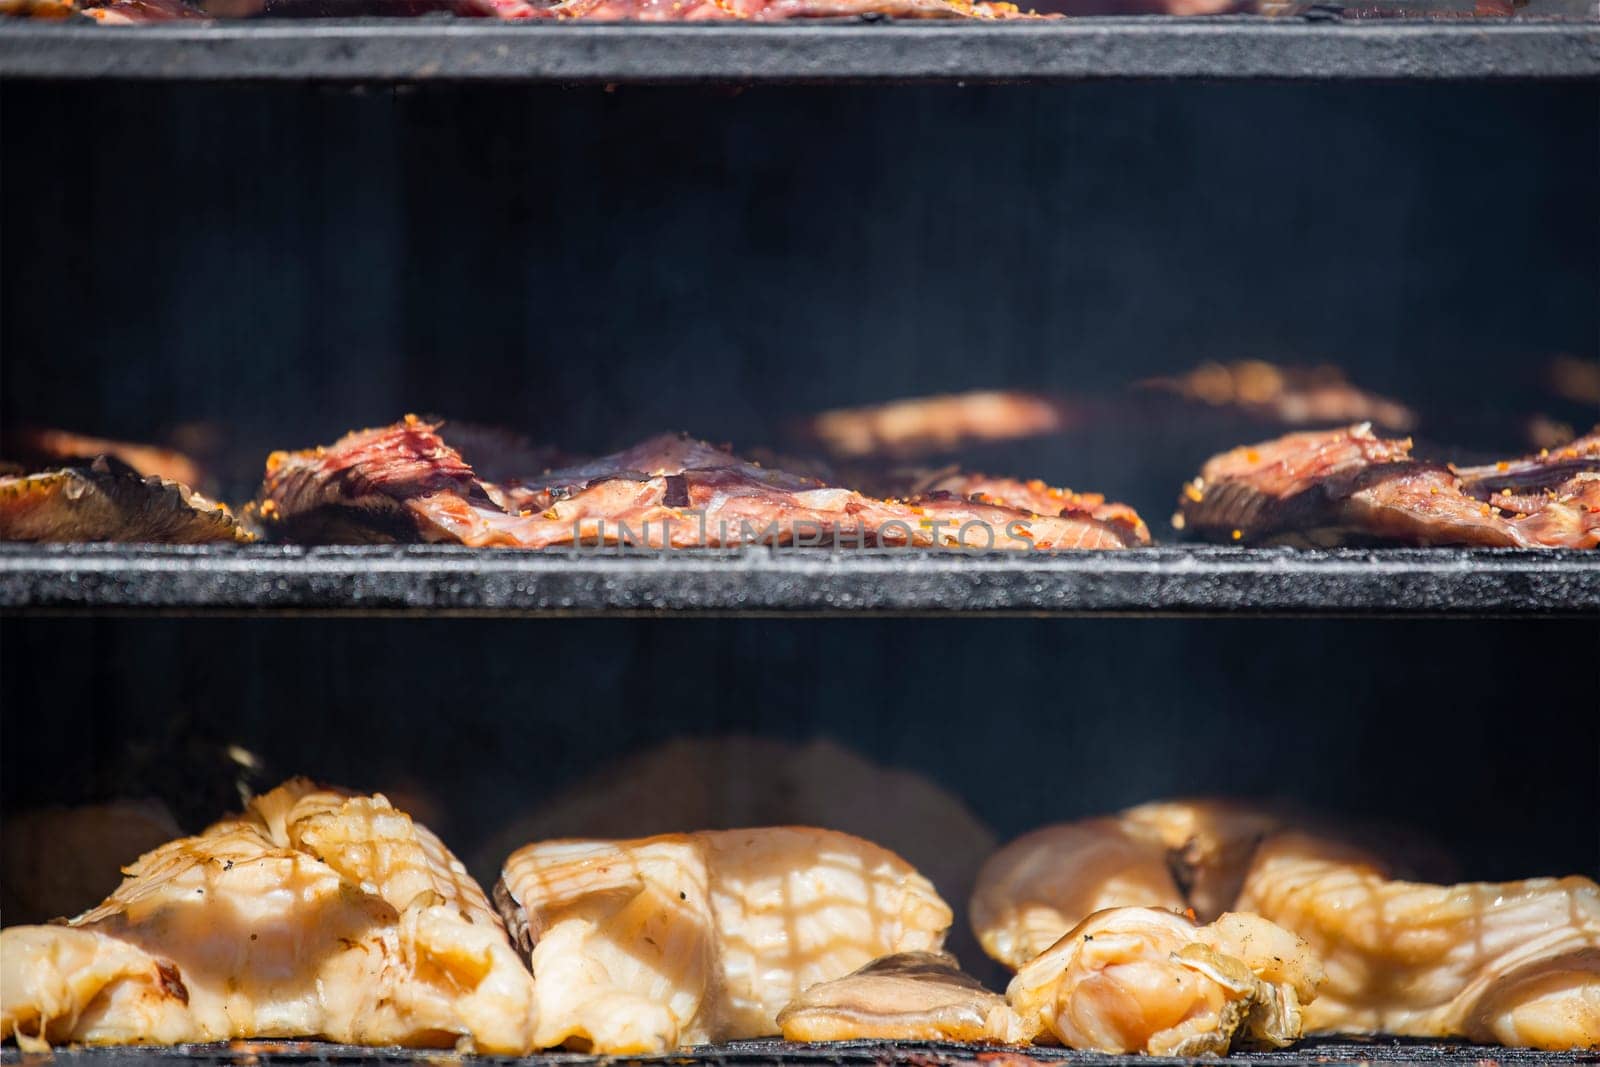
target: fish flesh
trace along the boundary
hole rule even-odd
[[[723,547],[752,544],[848,547],[891,546],[1020,551],[1123,548],[1138,542],[1126,527],[1079,513],[1043,516],[1024,510],[931,496],[906,501],[877,499],[811,478],[768,469],[685,435],[660,435],[624,451],[576,467],[497,482],[485,481],[442,434],[442,425],[410,417],[392,426],[350,434],[330,447],[272,455],[252,515],[270,534],[287,540],[346,543],[410,541],[457,543],[477,547],[639,546],[653,549]]]
[[[13,1036],[25,1050],[60,1044],[167,1044],[247,1038],[308,1037],[362,1045],[453,1048],[492,1053],[524,1054],[532,1049],[533,983],[483,892],[439,839],[379,795],[351,795],[295,779],[251,801],[246,812],[148,852],[128,869],[125,881],[101,905],[59,925],[9,927],[0,933],[0,1039]]]
[[[1117,907],[1092,913],[1042,954],[1022,967],[1007,988],[1007,1000],[1026,1026],[1053,1037],[1067,1047],[1111,1053],[1139,1052],[1173,1056],[1225,1055],[1237,1046],[1283,1047],[1301,1037],[1304,1006],[1313,1001],[1323,977],[1321,965],[1306,943],[1286,930],[1253,914],[1226,913],[1207,926],[1163,908]]]
[[[194,459],[178,450],[157,445],[112,440],[48,428],[22,426],[7,429],[1,439],[6,458],[21,462],[27,471],[37,471],[92,463],[95,458],[104,455],[119,460],[142,476],[155,476],[198,489],[206,482],[205,472]]]
[[[1144,521],[1130,505],[1108,500],[1100,493],[1082,493],[1066,488],[1049,485],[1042,480],[992,476],[955,469],[947,469],[911,479],[896,493],[909,498],[958,499],[977,504],[1019,509],[1038,515],[1072,516],[1083,515],[1119,528],[1132,543],[1142,546],[1151,544],[1151,536]]]
[[[1018,969],[1094,908],[1188,909],[1204,922],[1219,910],[1261,917],[1301,938],[1326,965],[1328,979],[1303,1016],[1308,1033],[1390,1033],[1413,1037],[1454,1038],[1553,1049],[1587,1047],[1600,1042],[1600,886],[1582,877],[1452,885],[1399,879],[1448,869],[1423,843],[1385,828],[1329,824],[1321,820],[1219,801],[1173,801],[1145,805],[1114,815],[1035,830],[1000,850],[981,870],[971,909],[972,924],[986,952]],[[1385,862],[1387,855],[1405,856],[1406,864]]]
[[[809,986],[843,977],[876,958],[900,952],[939,951],[953,914],[928,881],[894,853],[847,834],[798,826],[666,835],[629,841],[559,840],[530,844],[509,857],[494,896],[537,978],[536,1045],[610,1054],[658,1052],[681,1046],[778,1034],[777,1014]]]
[[[1038,17],[1021,11],[1013,4],[988,0],[563,0],[554,4],[537,0],[461,0],[462,12],[511,19],[584,19],[592,21],[695,21],[718,20],[771,21],[802,18],[845,18],[872,15],[900,18],[937,19],[1004,19]]]
[[[1454,876],[1454,862],[1424,837],[1383,824],[1335,822],[1279,806],[1211,798],[1152,801],[1117,813],[1044,827],[1019,837],[990,856],[979,872],[970,907],[971,923],[985,952],[1014,970],[1031,960],[1095,910],[1124,906],[1151,906],[1192,913],[1206,923],[1233,909],[1261,841],[1290,827],[1313,831],[1330,841],[1360,841],[1375,855],[1404,857],[1397,867],[1418,878]]]
[[[1552,360],[1546,368],[1545,376],[1552,393],[1575,404],[1586,405],[1591,410],[1600,405],[1600,361],[1570,356],[1561,356]]]
[[[830,410],[806,420],[800,428],[800,436],[821,446],[828,454],[842,458],[888,457],[902,459],[947,452],[971,443],[1012,440],[1062,432],[1072,423],[1065,405],[1055,399],[1024,392],[973,391],[965,393],[909,398],[868,406]]]
[[[241,18],[265,15],[286,18],[364,15],[368,16],[411,17],[433,13],[515,20],[546,19],[604,21],[700,21],[713,20],[778,21],[790,19],[852,18],[868,16],[920,19],[1008,19],[1050,17],[1022,11],[1004,0],[555,0],[284,0],[203,0],[195,7],[182,0],[85,0],[81,5],[75,0],[0,0],[0,13],[62,18],[76,13],[106,25],[128,25],[184,19]]]
[[[30,473],[0,475],[0,541],[47,542],[150,542],[172,544],[251,541],[253,536],[236,521],[230,509],[175,481],[155,476],[142,476],[114,457],[102,455],[87,463]]]
[[[530,801],[526,808],[516,807],[468,862],[472,870],[495,870],[523,843],[562,837],[629,839],[663,834],[769,825],[823,825],[873,842],[903,858],[930,881],[948,902],[969,897],[979,868],[996,847],[995,835],[957,794],[916,772],[879,763],[828,738],[818,738],[802,743],[738,734],[677,738],[619,758],[567,788]],[[965,927],[953,930],[945,945],[963,959],[977,948]]]
[[[1287,832],[1270,838],[1259,848],[1237,904],[1299,933],[1325,961],[1329,978],[1305,1015],[1308,1033],[1382,1033],[1421,1038],[1450,1038],[1554,1050],[1600,1046],[1600,885],[1584,877],[1537,878],[1514,882],[1437,885],[1396,880],[1366,857],[1315,837]]]
[[[1397,432],[1410,431],[1418,421],[1414,411],[1398,401],[1366,391],[1350,383],[1341,369],[1327,365],[1312,367],[1282,366],[1260,360],[1244,360],[1227,363],[1207,362],[1180,376],[1151,378],[1138,383],[1140,387],[1163,391],[1195,402],[1286,425],[1331,425],[1370,422]]]
[[[1281,824],[1281,817],[1258,807],[1218,800],[1153,802],[1117,814],[1050,826],[1025,834],[993,854],[980,871],[968,912],[980,944],[991,957],[1017,970],[1057,943],[1064,933],[1096,911],[1120,906],[1147,906],[1179,911],[1192,908],[1203,921],[1210,921],[1231,907],[1258,841]]]
[[[1561,448],[1523,459],[1461,470],[1413,459],[1410,441],[1375,437],[1367,423],[1336,430],[1298,433],[1213,456],[1183,489],[1174,524],[1197,537],[1226,542],[1330,546],[1349,542],[1532,548],[1538,547],[1589,548],[1600,546],[1600,429]]]
[[[845,977],[810,986],[776,1016],[785,1039],[796,1041],[884,1040],[1025,1043],[1034,1037],[1001,995],[986,989],[978,980],[962,972],[954,957],[944,953],[909,952],[879,958]]]

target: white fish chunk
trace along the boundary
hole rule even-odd
[[[735,734],[676,738],[599,766],[570,789],[532,799],[537,805],[510,815],[503,830],[492,835],[468,863],[471,870],[497,870],[509,854],[526,843],[558,838],[631,839],[656,835],[759,826],[818,825],[857,836],[889,848],[926,876],[949,902],[969,898],[980,866],[996,847],[996,838],[960,797],[919,773],[878,763],[825,737],[802,742]],[[962,928],[952,931],[946,946],[964,961],[978,948]]]
[[[807,987],[844,976],[877,957],[903,951],[938,951],[953,915],[930,883],[894,853],[848,834],[807,828],[782,827],[666,835],[629,841],[561,840],[530,844],[508,858],[496,897],[536,976],[537,1044],[611,1053],[639,1053],[710,1042],[778,1034],[777,1013]]]
[[[1228,913],[1204,927],[1177,913],[1158,908],[1122,907],[1095,912],[1016,974],[1006,996],[1025,1026],[1073,1048],[1114,1053],[1142,1052],[1172,1056],[1223,1055],[1238,1045],[1284,1046],[1301,1037],[1303,1005],[1315,998],[1322,967],[1305,943],[1289,932],[1255,915]]]
[[[454,1048],[516,1054],[532,1050],[532,981],[482,891],[437,837],[379,796],[349,796],[297,778],[254,800],[243,814],[148,852],[128,869],[126,881],[102,904],[63,925],[13,927],[0,933],[0,1037],[14,1036],[25,1049],[67,1042],[94,1044],[171,1043],[271,1037],[318,1037],[351,1044]]]
[[[1600,1046],[1600,885],[1585,877],[1538,878],[1515,882],[1438,885],[1392,880],[1378,866],[1325,841],[1296,833],[1269,838],[1258,851],[1237,904],[1300,933],[1325,960],[1329,979],[1306,1015],[1308,1033],[1373,1033],[1454,1038],[1549,1050]]]

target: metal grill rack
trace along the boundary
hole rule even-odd
[[[623,615],[665,612],[735,615],[789,614],[1070,615],[1277,615],[1600,616],[1600,557],[1593,552],[1435,549],[1313,550],[1184,547],[1060,554],[966,554],[918,551],[846,552],[759,549],[631,555],[597,551],[524,552],[437,546],[342,547],[232,546],[0,545],[0,610],[111,612],[540,615]]]
[[[1303,15],[1286,17],[1100,17],[1011,25],[844,20],[800,25],[652,24],[503,25],[482,20],[364,19],[160,25],[115,29],[83,24],[0,19],[0,78],[413,82],[470,80],[575,83],[714,83],[1079,81],[1097,79],[1355,80],[1588,79],[1600,77],[1600,25],[1592,4],[1577,19],[1343,19],[1337,5],[1315,5]]]

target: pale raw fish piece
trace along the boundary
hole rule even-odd
[[[922,774],[873,761],[831,740],[822,738],[801,742],[736,734],[675,738],[600,766],[571,788],[539,797],[526,811],[510,811],[503,828],[482,845],[468,866],[475,871],[497,870],[509,854],[526,843],[563,837],[630,839],[662,834],[781,825],[823,826],[880,844],[912,864],[949,901],[968,899],[981,864],[997,847],[993,834],[959,796]],[[952,930],[946,947],[968,963],[978,948],[964,930]]]
[[[782,827],[667,835],[628,841],[562,840],[531,844],[510,856],[495,895],[537,978],[537,1045],[574,1047],[604,1053],[639,1053],[710,1042],[778,1034],[777,1013],[807,987],[843,976],[880,956],[907,951],[938,951],[953,914],[928,881],[892,852],[847,834],[810,828]]]
[[[1191,906],[1202,920],[1213,919],[1231,906],[1256,844],[1283,820],[1264,809],[1218,800],[1151,802],[1114,815],[1049,826],[1022,836],[995,853],[981,868],[970,906],[970,920],[981,945],[989,955],[1016,970],[1055,944],[1067,931],[1094,912],[1111,907],[1142,906],[1181,910]]]
[[[352,1044],[458,1048],[499,1054],[532,1050],[533,983],[481,889],[439,839],[379,796],[350,796],[295,779],[253,800],[244,814],[157,848],[132,864],[122,885],[104,903],[63,925],[11,927],[0,934],[0,1037],[15,1036],[24,1049],[68,1042],[103,1044],[202,1042],[235,1038],[316,1037]]]
[[[978,980],[962,972],[955,959],[947,954],[914,952],[883,957],[842,978],[809,987],[776,1017],[786,1040],[818,1042],[860,1039],[1024,1043],[1033,1037],[1002,996],[985,988]]]
[[[1240,1045],[1284,1046],[1297,1039],[1302,1033],[1302,1006],[1313,999],[1322,976],[1320,964],[1303,940],[1255,915],[1228,913],[1204,927],[1174,912],[1159,908],[1123,907],[1096,912],[1077,925],[1054,946],[1021,969],[1009,985],[1006,997],[1027,1028],[1074,1048],[1114,1053],[1142,1052],[1172,1056],[1221,1055]]]
[[[1515,882],[1436,885],[1390,879],[1381,868],[1326,841],[1298,834],[1282,834],[1267,840],[1258,851],[1238,904],[1297,932],[1324,958],[1329,976],[1316,1002],[1305,1012],[1308,1033],[1387,1033],[1415,1037],[1455,1038],[1550,1050],[1600,1046],[1600,886],[1584,877],[1538,878]]]

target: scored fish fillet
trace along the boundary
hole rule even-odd
[[[638,1053],[709,1042],[778,1034],[777,1013],[809,986],[841,977],[880,956],[907,951],[938,951],[953,914],[928,881],[893,853],[848,834],[807,828],[784,827],[666,835],[629,841],[563,840],[531,844],[509,857],[495,897],[537,974],[538,1046],[562,1045],[604,1053]]]
[[[1306,1015],[1308,1032],[1387,1033],[1417,1037],[1450,1037],[1548,1049],[1600,1046],[1600,886],[1585,877],[1539,878],[1507,883],[1470,883],[1447,886],[1392,880],[1379,868],[1324,841],[1299,834],[1282,834],[1262,844],[1237,904],[1299,932],[1327,962],[1328,981]]]
[[[1239,1043],[1282,1047],[1302,1034],[1302,1005],[1313,999],[1322,976],[1320,963],[1302,939],[1255,915],[1228,913],[1206,926],[1162,908],[1122,907],[1096,912],[1072,929],[1049,950],[1022,968],[1008,986],[1007,999],[1027,1027],[1048,1033],[1068,1047],[1115,1053],[1141,1052],[1173,1056],[1222,1055]]]
[[[1226,802],[1164,802],[1034,831],[1000,850],[981,870],[972,905],[972,924],[986,951],[1003,962],[1019,967],[1090,909],[1125,906],[1192,907],[1203,921],[1219,909],[1253,913],[1303,938],[1328,967],[1328,981],[1304,1015],[1306,1033],[1390,1033],[1415,1037],[1454,1038],[1554,1049],[1600,1045],[1600,887],[1586,877],[1447,885],[1395,880],[1368,851],[1345,844],[1353,828],[1329,828]],[[1415,841],[1382,829],[1364,828],[1359,839],[1385,855],[1400,855],[1422,870],[1445,866]]]
[[[921,774],[877,763],[829,739],[818,738],[802,743],[736,734],[678,738],[608,762],[568,789],[537,796],[525,812],[510,804],[502,829],[489,837],[468,862],[473,870],[497,869],[509,854],[526,843],[564,837],[611,840],[756,826],[802,825],[823,826],[880,844],[910,863],[950,900],[969,896],[979,867],[996,846],[993,834],[957,795]],[[976,947],[965,931],[952,930],[945,947],[961,958]]]
[[[532,1050],[532,981],[482,891],[436,836],[378,796],[349,796],[297,778],[255,799],[243,814],[149,852],[130,867],[125,882],[102,904],[62,925],[12,927],[0,933],[0,1038],[15,1036],[24,1049],[68,1042],[95,1044],[172,1043],[260,1037],[318,1037],[351,1044],[444,1047],[517,1054]]]

